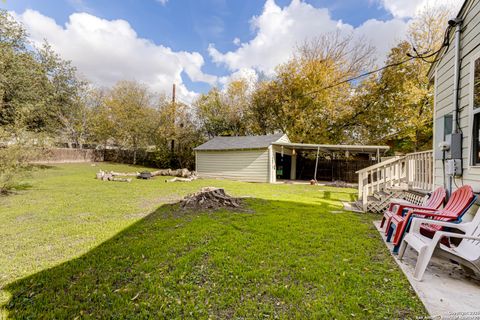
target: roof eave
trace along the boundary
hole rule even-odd
[[[202,149],[194,148],[193,151],[234,151],[251,150],[255,150],[268,149],[268,146],[264,147],[259,147],[241,148],[224,148],[206,149]]]
[[[443,57],[444,52],[446,47],[442,47],[441,49],[435,57],[434,61],[431,65],[427,73],[428,78],[433,81],[435,73],[434,71],[438,63]],[[456,17],[458,18],[462,16],[468,3],[471,0],[465,0]],[[449,36],[450,38],[450,33],[453,31],[450,31]]]

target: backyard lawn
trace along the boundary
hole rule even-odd
[[[70,164],[38,169],[27,177],[23,189],[16,194],[0,197],[0,318],[100,318],[203,318],[207,319],[322,318],[326,319],[365,318],[371,319],[412,318],[425,315],[425,310],[385,247],[371,221],[378,217],[342,211],[341,201],[352,201],[356,190],[300,185],[273,185],[214,180],[199,180],[188,183],[165,183],[161,176],[151,180],[135,180],[131,183],[103,182],[93,179],[99,168],[118,171],[138,171],[137,167],[109,164]],[[252,197],[247,199],[243,210],[206,212],[183,211],[172,203],[189,193],[197,191],[203,186],[224,187],[229,194]]]

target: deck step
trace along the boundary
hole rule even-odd
[[[384,211],[389,207],[390,203],[393,199],[399,199],[406,200],[413,203],[418,205],[422,203],[424,199],[424,195],[417,192],[404,190],[389,189],[376,192],[372,195],[368,196],[367,201],[367,212],[378,213],[383,214]],[[358,208],[362,208],[361,204]]]

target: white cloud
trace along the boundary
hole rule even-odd
[[[377,64],[383,63],[390,48],[405,38],[409,23],[409,18],[427,7],[446,5],[458,10],[462,1],[456,0],[371,0],[380,4],[393,15],[392,19],[383,21],[375,19],[367,20],[357,27],[332,18],[327,8],[317,8],[301,0],[291,0],[290,4],[284,7],[277,5],[274,0],[266,0],[262,13],[258,16],[253,17],[250,23],[254,35],[252,39],[246,42],[234,41],[238,48],[226,52],[222,52],[216,48],[214,44],[209,45],[209,55],[216,64],[225,66],[232,72],[244,69],[253,69],[271,76],[276,66],[288,60],[297,46],[310,38],[335,31],[345,34],[353,33],[354,40],[360,40],[367,41],[375,47]]]
[[[248,42],[238,43],[238,49],[223,53],[216,49],[212,43],[209,47],[209,54],[215,63],[226,66],[229,70],[234,71],[245,69],[253,69],[270,76],[277,65],[286,61],[290,58],[296,46],[313,37],[338,30],[346,35],[352,33],[356,39],[364,38],[377,48],[378,59],[383,60],[387,52],[397,39],[404,37],[407,22],[397,19],[387,21],[369,20],[357,28],[338,20],[333,20],[327,8],[316,8],[300,0],[292,0],[288,6],[282,8],[276,4],[274,0],[267,0],[262,13],[251,20],[251,27],[255,34],[254,38]]]
[[[158,0],[156,1],[162,4],[163,5],[167,5],[165,4],[169,1],[167,0]]]
[[[225,89],[229,83],[233,81],[240,80],[244,80],[248,83],[249,90],[253,90],[259,78],[258,74],[257,73],[254,69],[250,68],[243,68],[234,72],[227,76],[220,77],[218,80],[219,84],[221,84]]]
[[[371,45],[376,49],[377,57],[377,62],[381,64],[389,51],[397,43],[405,38],[405,35],[409,25],[400,19],[395,19],[384,21],[373,19],[365,21],[365,22],[354,30],[354,34],[357,39],[363,38],[370,42]]]
[[[26,10],[22,15],[15,15],[26,27],[34,43],[40,44],[45,38],[63,58],[71,60],[86,77],[93,82],[101,85],[110,86],[121,79],[136,80],[146,84],[158,92],[170,93],[172,84],[177,83],[178,94],[186,100],[192,100],[196,95],[185,87],[182,80],[182,73],[186,73],[192,81],[199,81],[214,84],[217,80],[216,76],[204,74],[201,69],[204,64],[203,56],[197,52],[174,51],[169,48],[139,37],[127,21],[123,20],[106,20],[87,13],[75,13],[71,15],[65,26],[58,25],[54,20],[36,11]]]
[[[456,0],[379,0],[380,4],[396,18],[409,18],[414,16],[420,12],[424,9],[428,7],[439,6],[444,6],[451,7],[454,12],[459,10],[461,5],[464,1]]]

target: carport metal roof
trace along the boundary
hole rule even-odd
[[[303,150],[320,151],[329,153],[341,151],[348,151],[354,153],[361,153],[374,154],[383,153],[389,150],[390,146],[361,145],[339,145],[317,144],[289,143],[282,142],[275,142],[271,145],[286,147],[292,149],[299,150]]]

